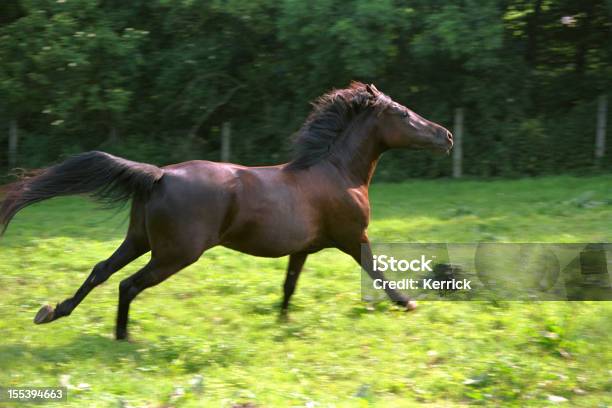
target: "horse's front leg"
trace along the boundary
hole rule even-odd
[[[369,240],[365,232],[359,241],[340,248],[342,250],[355,259],[368,274],[372,280],[380,279],[384,282],[388,281],[384,274],[373,267],[373,257]],[[415,301],[411,299],[407,296],[394,289],[389,288],[389,285],[384,285],[385,292],[390,299],[397,304],[406,308],[406,311],[411,311],[415,309],[417,305]]]
[[[289,260],[286,277],[283,287],[284,295],[281,307],[281,316],[286,316],[290,300],[294,292],[300,274],[307,256],[307,253],[298,253],[294,254],[291,254]]]

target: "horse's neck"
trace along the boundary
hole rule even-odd
[[[368,188],[373,176],[378,161],[383,151],[374,132],[375,128],[371,127],[365,132],[361,129],[356,129],[354,134],[347,135],[346,145],[331,159],[334,163],[353,185],[359,185]]]

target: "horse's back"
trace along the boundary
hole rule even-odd
[[[199,248],[207,248],[219,244],[253,255],[276,257],[307,249],[317,235],[316,219],[296,180],[280,166],[264,167],[246,167],[233,164],[202,161],[192,161],[164,167],[164,174],[154,188],[146,205],[146,221],[152,245],[177,247],[176,241],[184,241],[179,247],[188,249],[194,252]]]

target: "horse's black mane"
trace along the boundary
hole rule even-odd
[[[313,102],[313,109],[293,141],[294,153],[294,159],[288,164],[288,168],[299,169],[307,168],[329,156],[335,143],[343,135],[344,131],[355,117],[366,110],[374,112],[390,103],[390,99],[383,94],[368,88],[365,84],[358,82],[353,82],[348,88],[330,91],[317,99]]]

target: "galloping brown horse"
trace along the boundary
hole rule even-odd
[[[92,289],[139,256],[151,251],[151,259],[143,268],[120,283],[116,333],[116,339],[126,339],[130,302],[143,290],[158,284],[197,260],[209,248],[219,245],[253,255],[267,257],[290,256],[281,310],[286,311],[307,255],[333,246],[352,256],[375,279],[385,279],[380,272],[373,270],[366,231],[370,215],[368,188],[379,157],[385,150],[393,148],[424,148],[447,153],[452,146],[452,134],[441,126],[425,119],[381,93],[372,85],[353,83],[349,88],[331,91],[314,102],[314,108],[297,135],[295,159],[289,163],[266,167],[246,167],[234,164],[203,161],[191,161],[160,168],[153,165],[133,162],[97,151],[80,154],[10,185],[0,209],[0,223],[5,229],[14,215],[25,206],[56,196],[88,194],[105,203],[122,203],[132,198],[131,216],[126,239],[109,258],[97,264],[73,297],[66,299],[55,307],[43,306],[34,319],[36,324],[47,323],[70,314]],[[412,310],[416,304],[400,293],[388,288],[387,293],[391,300]]]

